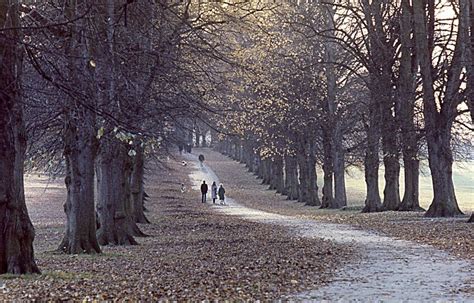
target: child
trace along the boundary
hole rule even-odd
[[[218,192],[218,194],[220,202],[221,205],[225,205],[225,190],[222,183],[221,182]]]
[[[213,203],[214,205],[216,202],[216,201],[218,193],[217,194],[218,189],[215,181],[214,181],[211,186],[211,195]]]

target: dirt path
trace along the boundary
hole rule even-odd
[[[419,301],[453,300],[467,302],[474,302],[474,296],[458,291],[472,287],[468,285],[473,276],[472,270],[473,264],[467,261],[455,258],[445,252],[429,246],[383,236],[370,232],[358,230],[348,225],[325,223],[253,209],[242,205],[232,199],[232,187],[238,188],[238,184],[226,184],[230,198],[226,199],[227,206],[212,206],[217,211],[259,222],[282,225],[293,229],[295,233],[311,238],[321,238],[331,240],[337,243],[350,243],[358,246],[362,255],[362,260],[356,264],[347,264],[329,285],[316,290],[294,295],[291,299],[313,299],[350,300]],[[197,161],[197,156],[187,154],[188,161],[194,165],[194,169],[190,176],[196,190],[204,179],[219,182],[219,178],[208,165],[200,166]]]

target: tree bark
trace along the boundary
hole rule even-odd
[[[284,191],[284,178],[283,163],[283,159],[281,156],[277,155],[273,157],[272,166],[272,186],[277,192],[278,193],[282,194]]]
[[[333,145],[334,149],[334,196],[333,205],[329,208],[341,208],[347,205],[347,201],[345,181],[345,154],[343,145],[342,140],[343,140],[342,135],[341,127],[340,123],[336,123],[334,138],[335,142]]]
[[[286,155],[285,158],[285,192],[289,200],[297,200],[299,191],[298,177],[297,162],[296,157],[292,155]]]
[[[9,0],[0,2],[0,28],[18,28],[14,30],[0,31],[0,181],[0,274],[9,273],[15,274],[40,273],[35,261],[33,248],[34,230],[28,214],[25,201],[23,176],[24,170],[24,156],[26,148],[26,135],[23,123],[23,113],[21,105],[21,87],[20,87],[22,60],[20,44],[21,38],[19,29],[19,1]]]
[[[247,140],[243,142],[243,146],[244,160],[249,172],[254,172],[254,154],[251,142],[250,142]]]
[[[147,224],[151,223],[146,217],[144,213],[144,154],[143,148],[139,145],[141,144],[136,144],[135,150],[136,154],[133,159],[133,166],[131,178],[130,182],[131,184],[132,213],[133,220],[137,223]]]
[[[324,44],[324,51],[326,63],[325,70],[327,92],[327,96],[323,102],[323,110],[325,117],[322,122],[323,142],[323,182],[321,208],[338,208],[339,204],[334,198],[333,192],[334,178],[334,169],[336,153],[336,130],[338,122],[336,114],[337,102],[336,98],[337,92],[337,79],[335,71],[336,53],[335,55],[336,46],[335,42],[336,30],[334,22],[335,12],[333,0],[330,0],[325,3],[324,10],[325,25],[328,37]]]
[[[386,88],[391,86],[390,72],[387,66],[389,62],[385,61],[393,58],[387,58],[386,40],[382,22],[383,18],[382,7],[382,1],[373,1],[363,0],[362,2],[368,31],[369,49],[372,56],[371,61],[373,62],[369,67],[369,77],[370,81],[369,88],[370,92],[369,107],[369,118],[367,130],[367,143],[365,159],[365,178],[367,190],[367,194],[365,202],[365,206],[362,212],[377,212],[382,210],[378,184],[379,157],[381,130],[381,124],[382,104],[389,102],[391,90]]]
[[[94,161],[96,149],[95,130],[95,112],[83,104],[89,102],[93,95],[90,91],[90,87],[85,85],[80,75],[88,75],[87,62],[88,54],[85,35],[81,29],[84,21],[78,22],[69,24],[70,35],[66,43],[65,52],[69,59],[70,82],[68,84],[71,88],[80,87],[88,96],[87,100],[78,100],[71,97],[68,101],[69,103],[63,117],[65,122],[64,137],[64,153],[67,169],[65,181],[67,189],[67,196],[64,208],[67,218],[65,236],[57,249],[69,254],[88,253],[101,253],[96,237],[96,219],[94,203]],[[77,1],[69,0],[66,5],[66,17],[71,20],[77,16],[78,12]]]
[[[298,141],[298,147],[296,153],[296,157],[298,165],[299,187],[298,202],[302,202],[306,203],[309,199],[309,179],[308,166],[306,145],[307,145],[306,139],[300,137]]]
[[[404,182],[405,190],[403,198],[398,210],[403,211],[425,211],[419,204],[419,160],[412,158],[416,155],[412,155],[410,151],[406,151],[404,154],[404,173],[405,171]]]
[[[415,93],[416,83],[416,70],[414,50],[414,41],[411,37],[412,31],[412,14],[409,0],[402,0],[402,13],[400,19],[400,35],[401,49],[400,70],[398,95],[399,99],[399,113],[398,113],[401,132],[402,143],[402,151],[404,166],[404,195],[398,210],[403,211],[416,211],[423,210],[419,204],[419,160],[417,159],[418,147],[418,140],[414,122]]]
[[[307,160],[308,164],[307,168],[308,178],[308,191],[309,193],[308,200],[305,205],[314,206],[320,206],[321,204],[318,194],[317,178],[316,167],[316,148],[314,140],[309,140],[309,152]]]
[[[466,66],[467,72],[467,103],[471,118],[471,122],[474,123],[474,4],[473,0],[470,0],[468,5],[460,7],[465,9],[469,11],[466,15],[468,20],[469,28],[470,29],[468,34],[469,38],[469,43],[466,44],[467,54]]]
[[[378,108],[378,104],[376,101],[369,109],[369,116],[370,114],[369,124],[367,132],[367,144],[364,164],[365,168],[365,179],[367,192],[366,195],[365,206],[362,212],[377,212],[382,210],[382,206],[379,191],[378,181],[379,161],[379,130],[378,121],[379,117]]]
[[[263,165],[263,161],[260,156],[261,155],[257,155],[256,159],[257,159],[256,163],[257,171],[256,170],[257,179],[263,179],[264,175],[263,170],[264,172]]]
[[[385,169],[384,176],[385,180],[384,197],[383,204],[382,206],[384,210],[397,210],[400,205],[399,180],[400,170],[400,166],[398,154],[394,154],[386,151],[384,158],[384,165]],[[389,150],[395,152],[394,148],[386,148],[385,151]]]
[[[133,237],[134,232],[131,217],[129,213],[130,187],[128,178],[132,168],[131,162],[128,158],[126,146],[114,138],[109,138],[102,142],[98,156],[97,163],[97,178],[98,200],[97,209],[100,226],[97,232],[97,239],[101,245],[135,245],[137,243]]]
[[[68,254],[91,253],[100,253],[101,251],[96,238],[96,220],[94,200],[94,173],[95,141],[93,125],[93,114],[86,109],[76,111],[75,116],[80,119],[74,118],[69,114],[66,118],[66,128],[64,136],[65,146],[64,153],[66,160],[67,171],[65,179],[67,194],[66,202],[64,208],[67,218],[65,235],[58,249]]]
[[[269,185],[271,184],[271,159],[267,158],[263,159],[262,160],[262,169],[263,177],[262,184]]]
[[[334,159],[333,158],[334,154],[332,129],[328,126],[323,127],[323,150],[324,154],[323,163],[323,179],[324,181],[322,191],[322,195],[321,208],[330,208],[334,205],[333,186]]]
[[[459,208],[455,194],[454,185],[452,179],[452,171],[453,159],[450,144],[451,134],[450,129],[444,129],[444,131],[439,130],[432,132],[436,134],[427,134],[429,153],[429,165],[432,179],[434,195],[433,201],[425,215],[428,217],[448,217],[463,214]]]

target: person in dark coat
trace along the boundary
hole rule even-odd
[[[225,203],[225,190],[222,183],[221,183],[218,190],[218,194],[221,206],[222,205],[226,204]]]
[[[201,186],[202,199],[202,203],[206,203],[206,197],[208,190],[208,186],[205,182],[205,180],[203,180],[203,182]]]

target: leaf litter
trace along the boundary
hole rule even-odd
[[[53,189],[42,192],[37,186],[27,188],[27,203],[36,231],[35,248],[37,261],[43,275],[11,276],[0,276],[3,286],[0,291],[0,300],[181,300],[185,299],[202,300],[226,299],[233,300],[271,300],[329,283],[339,268],[351,258],[357,258],[350,246],[337,244],[324,240],[296,237],[283,227],[252,222],[214,212],[208,206],[201,203],[197,192],[190,190],[181,193],[178,189],[182,182],[190,189],[187,167],[182,167],[179,161],[169,160],[170,172],[155,167],[147,178],[147,193],[151,196],[146,206],[150,211],[146,213],[153,224],[139,226],[152,237],[138,238],[140,245],[123,247],[119,246],[103,247],[103,255],[68,255],[52,253],[61,240],[65,215],[60,212],[66,194],[59,181]]]

